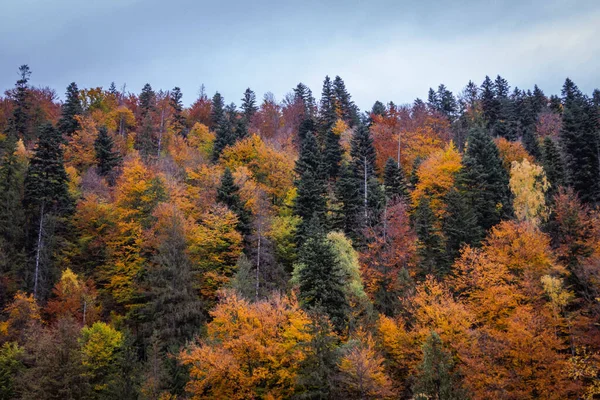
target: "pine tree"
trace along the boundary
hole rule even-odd
[[[301,122],[299,126],[298,133],[298,137],[300,145],[300,147],[305,138],[308,133],[315,134],[317,130],[317,127],[315,122],[313,118],[311,117],[305,117]]]
[[[467,149],[463,158],[463,167],[457,178],[459,189],[465,194],[470,206],[474,208],[479,226],[486,231],[502,219],[512,214],[512,206],[508,175],[502,164],[497,147],[489,135],[481,129],[473,129],[469,135]]]
[[[429,198],[424,195],[420,200],[413,216],[415,229],[418,239],[418,252],[420,256],[420,265],[423,275],[433,274],[440,277],[447,273],[447,263],[445,256],[443,239],[437,227],[438,223],[437,219],[431,210]]]
[[[371,115],[385,116],[387,112],[385,105],[381,102],[380,101],[376,101],[373,105],[371,111]]]
[[[327,207],[326,202],[326,197],[327,190],[322,156],[314,134],[309,133],[303,142],[299,158],[296,163],[296,172],[299,178],[296,182],[297,191],[297,195],[295,203],[295,214],[302,218],[302,220],[298,227],[297,234],[301,244],[306,237],[307,231],[311,219],[316,218],[323,223],[325,216]]]
[[[490,128],[494,126],[498,118],[499,112],[499,106],[498,102],[496,98],[496,93],[494,83],[487,75],[484,81],[481,86],[481,103],[484,117],[487,123],[487,127]]]
[[[406,184],[402,168],[398,166],[397,162],[393,159],[389,158],[386,163],[384,171],[384,182],[385,194],[388,200],[407,199],[408,195]]]
[[[250,213],[244,205],[240,197],[239,192],[240,188],[235,183],[231,170],[227,166],[221,178],[221,184],[217,191],[217,201],[224,204],[233,212],[238,216],[238,229],[242,235],[247,236],[250,232]]]
[[[95,153],[98,166],[98,171],[100,175],[105,176],[109,175],[113,169],[121,163],[121,156],[114,148],[114,142],[107,129],[105,126],[101,126],[98,130],[98,135],[94,143]]]
[[[567,175],[567,182],[578,194],[583,202],[594,203],[600,198],[600,170],[597,137],[598,123],[596,115],[593,111],[593,107],[572,81],[568,77],[562,89],[563,101],[564,105],[560,135],[561,142],[565,157],[565,164]]]
[[[469,245],[474,246],[478,244],[483,236],[481,229],[477,224],[477,218],[473,208],[469,204],[464,195],[454,188],[447,193],[445,198],[446,208],[446,213],[442,222],[442,231],[446,241],[446,252],[451,262],[458,257],[460,249],[464,245]]]
[[[362,237],[361,223],[362,219],[363,200],[360,194],[360,179],[357,178],[352,167],[346,161],[341,166],[339,179],[336,183],[336,196],[340,204],[338,212],[335,216],[335,220],[332,225],[337,229],[342,230],[353,242],[357,244],[361,241]]]
[[[315,113],[316,108],[316,104],[311,90],[303,83],[299,83],[293,90],[295,99],[303,104],[303,119],[313,118]]]
[[[14,107],[12,115],[9,120],[7,133],[15,139],[22,138],[26,144],[27,143],[33,140],[33,132],[31,132],[29,120],[30,120],[31,108],[30,96],[28,83],[31,73],[28,65],[21,65],[19,71],[20,79],[16,81],[13,97]]]
[[[535,84],[531,99],[532,101],[533,110],[536,116],[547,106],[548,101],[542,90]]]
[[[43,267],[41,258],[44,245],[44,232],[46,219],[49,214],[60,215],[70,211],[72,206],[67,187],[68,178],[63,163],[63,145],[64,141],[59,131],[48,123],[41,127],[34,155],[30,162],[25,183],[24,205],[28,211],[31,222],[35,221],[35,268],[33,276],[33,292],[37,299],[38,294],[40,273]]]
[[[79,96],[79,91],[75,82],[73,82],[67,87],[66,96],[66,100],[62,107],[62,114],[57,126],[59,131],[64,135],[71,136],[76,130],[80,129],[80,125],[75,116],[83,114],[83,108]]]
[[[175,133],[184,136],[186,135],[186,122],[185,118],[183,114],[183,107],[182,96],[183,96],[179,87],[174,87],[170,94],[169,103],[172,110],[171,124]]]
[[[466,393],[461,389],[458,375],[454,371],[454,364],[451,354],[444,350],[442,341],[436,332],[432,331],[423,346],[423,360],[420,366],[413,389],[415,400],[435,399],[444,400],[459,400],[467,398]]]
[[[298,276],[299,288],[299,297],[304,306],[310,309],[321,309],[327,314],[338,331],[343,330],[346,324],[349,305],[344,291],[345,275],[331,243],[326,237],[318,220],[313,218],[310,222],[305,243],[301,246],[299,254],[299,262],[294,272]]]
[[[546,193],[547,200],[551,200],[558,191],[559,188],[565,185],[565,172],[561,154],[557,146],[550,137],[546,137],[544,140],[541,153],[541,159],[545,174],[550,186]]]

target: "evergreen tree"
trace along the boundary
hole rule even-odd
[[[327,132],[326,137],[324,151],[324,159],[326,171],[329,179],[332,181],[336,180],[339,174],[340,164],[343,154],[343,150],[340,143],[340,136],[331,129]]]
[[[454,370],[454,364],[451,354],[444,350],[442,341],[436,332],[432,331],[423,346],[423,360],[420,366],[416,381],[413,388],[414,396],[415,400],[435,399],[444,400],[461,400],[467,398],[466,393],[461,389],[460,384],[459,377]]]
[[[408,196],[404,175],[401,166],[400,168],[394,159],[389,158],[386,163],[384,171],[384,184],[385,194],[388,200],[401,199],[407,200]]]
[[[224,105],[224,101],[219,92],[216,92],[212,100],[211,118],[213,126],[215,130],[215,138],[213,150],[213,161],[217,161],[219,158],[222,151],[227,147],[234,144],[236,139],[233,130],[233,128],[228,117],[226,108]]]
[[[594,203],[600,198],[600,170],[598,148],[598,121],[590,103],[571,80],[567,78],[562,90],[563,100],[564,105],[560,135],[562,147],[565,157],[565,164],[567,175],[567,183],[576,191],[583,202]]]
[[[35,226],[35,234],[31,235],[34,243],[34,261],[35,265],[33,277],[33,296],[38,297],[39,282],[42,268],[45,233],[45,225],[48,215],[60,215],[70,211],[72,206],[67,187],[68,178],[63,163],[63,146],[64,140],[58,130],[48,123],[41,127],[34,155],[30,162],[25,182],[24,205],[28,212],[32,227]]]
[[[544,140],[541,153],[542,155],[541,159],[545,174],[550,186],[546,193],[547,200],[551,200],[558,191],[558,188],[565,185],[565,172],[561,154],[557,146],[550,137],[546,137]]]
[[[333,83],[333,89],[335,101],[335,106],[336,110],[344,121],[348,124],[349,127],[353,127],[358,124],[359,121],[357,107],[351,99],[351,97],[345,86],[344,81],[338,76],[336,76]]]
[[[385,105],[381,102],[380,101],[376,101],[372,107],[371,112],[373,115],[385,116],[387,112]]]
[[[149,289],[144,307],[142,312],[146,336],[156,335],[163,347],[163,351],[177,352],[181,346],[193,338],[200,328],[204,318],[204,310],[194,285],[193,266],[187,254],[187,246],[180,220],[175,215],[160,234],[162,240],[144,278],[145,284]]]
[[[303,119],[313,118],[316,108],[316,104],[311,90],[307,86],[300,82],[293,90],[295,99],[303,104]]]
[[[556,95],[551,95],[550,99],[549,100],[549,107],[552,112],[556,114],[562,114],[563,107],[561,99]]]
[[[440,107],[436,92],[433,88],[429,88],[428,95],[427,104],[430,109],[436,111],[438,111]]]
[[[304,139],[308,133],[315,134],[316,132],[317,127],[313,118],[309,117],[305,117],[301,122],[299,126],[298,133],[298,137],[300,145],[301,145],[304,140]]]
[[[110,85],[108,91],[111,95],[115,96],[115,98],[117,97],[119,93],[117,89],[114,80]]]
[[[338,331],[344,330],[347,320],[347,315],[349,307],[344,288],[346,277],[332,244],[326,237],[318,220],[313,218],[308,229],[307,239],[300,249],[299,254],[299,261],[294,272],[298,279],[299,285],[299,298],[303,305],[309,309],[321,309],[327,314]]]
[[[171,116],[173,130],[177,134],[184,136],[186,135],[186,122],[185,118],[183,114],[183,107],[182,96],[183,96],[179,87],[174,87],[170,94],[169,104],[172,110],[172,118]]]
[[[484,119],[486,120],[488,129],[489,128],[493,127],[496,123],[499,113],[499,106],[498,102],[496,98],[496,94],[494,82],[487,75],[484,81],[481,86],[481,102]]]
[[[376,153],[373,142],[373,139],[367,126],[361,125],[356,128],[351,141],[351,154],[354,172],[356,177],[360,180],[360,194],[363,201],[362,213],[363,215],[363,223],[368,223],[370,218],[374,216],[374,210],[369,207],[369,204],[378,193],[370,193],[369,189],[373,187],[372,180],[375,176],[375,169]]]
[[[295,214],[302,218],[297,231],[298,238],[301,244],[306,237],[308,226],[312,218],[317,218],[320,222],[324,221],[327,207],[326,202],[326,197],[327,190],[322,157],[314,134],[309,133],[303,142],[299,157],[296,163],[296,172],[299,178],[296,182],[297,191],[297,195],[295,203]]]
[[[438,222],[430,206],[430,200],[424,195],[420,200],[413,216],[415,230],[418,238],[418,252],[420,256],[420,265],[423,275],[433,274],[439,277],[444,276],[447,272],[447,264],[445,256],[443,239],[437,227]]]
[[[235,183],[231,170],[227,166],[221,178],[221,184],[217,191],[217,201],[224,204],[233,212],[238,216],[238,230],[245,236],[250,233],[250,213],[244,205],[240,197],[239,192],[240,188]]]
[[[31,132],[29,120],[30,120],[31,106],[28,82],[31,74],[31,72],[28,65],[21,65],[19,69],[20,78],[16,83],[12,98],[14,103],[14,107],[12,115],[9,120],[7,133],[15,139],[22,138],[27,143],[33,140],[33,132]]]
[[[143,120],[150,116],[151,113],[155,111],[156,105],[156,95],[149,83],[146,83],[142,89],[141,93],[139,97],[139,106],[141,119]]]
[[[240,128],[238,135],[240,139],[246,137],[248,133],[248,128],[252,120],[252,118],[256,113],[258,111],[258,107],[256,105],[256,96],[254,92],[249,88],[247,88],[244,93],[244,97],[242,99],[241,110],[242,108],[242,117],[241,121]]]
[[[326,134],[334,125],[337,119],[335,97],[333,86],[329,76],[326,76],[323,85],[319,111],[319,138],[322,140]]]
[[[98,135],[94,143],[95,153],[98,166],[99,175],[106,176],[111,173],[111,171],[121,163],[121,157],[118,151],[114,150],[114,142],[107,129],[105,126],[101,126],[98,130]]]
[[[142,125],[140,129],[137,133],[135,139],[134,148],[139,151],[141,155],[145,158],[156,155],[158,152],[158,139],[156,133],[155,127],[151,118],[150,114],[147,114],[142,121]]]
[[[336,183],[336,196],[340,204],[334,223],[332,224],[335,228],[343,231],[353,242],[358,244],[362,238],[361,225],[361,213],[363,206],[363,201],[360,194],[360,181],[356,176],[354,171],[348,163],[344,162],[341,167],[339,178]]]
[[[75,82],[73,82],[67,87],[66,96],[66,100],[62,107],[62,114],[57,126],[59,131],[64,135],[70,136],[81,127],[75,116],[83,114],[83,108],[79,96],[79,91]]]
[[[479,227],[486,231],[502,219],[512,214],[512,206],[508,174],[503,167],[497,147],[489,135],[481,129],[473,129],[469,136],[467,149],[463,158],[463,167],[457,178],[460,190],[464,192],[470,205],[475,211]]]
[[[477,224],[477,218],[473,208],[469,204],[464,195],[455,189],[451,189],[447,194],[445,199],[446,207],[446,213],[442,222],[442,231],[446,241],[446,252],[451,262],[458,257],[461,248],[464,244],[474,246],[479,243],[483,236],[481,229]]]
[[[535,84],[531,99],[532,101],[533,110],[536,116],[547,106],[548,101],[542,90]]]

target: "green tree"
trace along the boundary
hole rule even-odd
[[[361,198],[363,203],[362,208],[362,228],[377,220],[379,210],[383,205],[381,199],[381,188],[377,181],[375,174],[375,169],[376,153],[373,142],[372,136],[367,126],[360,124],[356,129],[351,141],[351,154],[354,173],[357,179],[360,183],[359,188]]]
[[[418,239],[417,246],[420,259],[420,264],[423,275],[432,274],[439,276],[444,276],[447,272],[447,260],[445,259],[444,242],[438,227],[438,222],[430,206],[430,202],[428,196],[423,196],[420,200],[413,216],[415,229]]]
[[[141,93],[139,97],[139,106],[140,114],[142,121],[151,115],[155,111],[156,107],[156,94],[149,83],[146,83],[142,89]]]
[[[75,82],[73,82],[67,87],[66,96],[66,100],[62,107],[62,114],[57,126],[59,131],[64,135],[70,136],[80,128],[80,125],[78,121],[75,117],[83,114],[83,109],[79,95],[79,91]]]
[[[541,154],[542,165],[543,167],[550,186],[546,194],[547,196],[547,200],[551,200],[558,192],[559,188],[565,184],[565,175],[564,166],[561,154],[553,139],[546,137],[543,142]]]
[[[333,85],[329,76],[326,76],[323,85],[319,110],[319,138],[322,144],[324,138],[327,133],[334,125],[337,119],[335,97]]]
[[[216,92],[212,100],[211,118],[215,133],[215,139],[213,149],[213,162],[218,160],[223,149],[234,144],[236,140],[231,124],[226,112],[226,108],[224,105],[224,101],[219,92]]]
[[[184,136],[186,135],[186,120],[183,114],[183,104],[182,99],[183,95],[179,87],[174,87],[170,94],[169,103],[172,110],[171,125],[175,133]]]
[[[459,190],[465,194],[467,200],[476,213],[478,225],[485,231],[512,214],[511,196],[508,184],[510,179],[502,164],[497,147],[489,135],[481,129],[473,129],[469,136],[467,149],[463,158],[463,167],[459,173],[457,179]]]
[[[31,104],[30,93],[28,84],[31,73],[28,65],[21,65],[19,68],[19,73],[20,79],[16,82],[12,97],[14,105],[13,111],[8,123],[8,134],[15,140],[19,138],[23,139],[24,142],[28,143],[34,139],[30,123],[31,113]]]
[[[477,218],[474,210],[459,191],[453,188],[446,195],[445,201],[446,205],[446,213],[442,222],[442,231],[446,241],[446,252],[451,262],[458,257],[460,249],[464,245],[469,245],[473,246],[478,244],[483,236],[481,229],[477,224]]]
[[[238,229],[242,235],[247,236],[250,232],[250,224],[251,216],[250,211],[246,208],[241,199],[239,193],[240,188],[235,184],[233,176],[229,167],[226,167],[221,178],[221,184],[217,190],[217,201],[224,204],[233,212],[238,216]]]
[[[406,200],[408,195],[405,178],[402,169],[394,159],[389,158],[386,163],[384,170],[384,186],[386,198],[389,200],[401,199]]]
[[[595,203],[600,198],[600,170],[598,149],[598,127],[597,114],[592,111],[592,107],[589,102],[573,82],[567,78],[562,88],[563,104],[562,125],[560,133],[561,144],[564,152],[567,177],[567,182],[575,191],[584,203]]]
[[[351,99],[351,96],[347,90],[344,82],[340,76],[336,76],[333,82],[332,88],[335,101],[334,108],[341,117],[348,125],[350,127],[354,127],[360,122],[359,120],[357,107]]]
[[[443,348],[443,344],[440,338],[436,332],[432,331],[423,346],[423,359],[413,389],[415,399],[424,400],[428,399],[449,400],[460,400],[466,398],[466,393],[461,389],[459,377],[454,371],[454,363],[450,354]]]
[[[19,372],[23,370],[25,366],[22,361],[24,353],[24,349],[15,342],[5,342],[0,348],[0,400],[8,400],[17,398],[16,393],[15,380]]]
[[[333,129],[330,129],[326,134],[324,152],[324,157],[325,167],[327,172],[328,178],[332,181],[336,180],[339,175],[340,165],[343,155],[343,151],[340,142],[340,136],[335,133]]]
[[[244,93],[241,106],[242,112],[242,120],[241,128],[242,128],[239,132],[239,139],[243,139],[248,133],[248,128],[251,122],[253,117],[258,110],[256,103],[256,93],[249,88],[247,88]]]
[[[63,139],[59,131],[48,123],[41,127],[39,136],[34,155],[30,162],[25,182],[24,204],[27,210],[31,226],[35,226],[34,233],[34,257],[35,267],[33,277],[33,294],[38,299],[38,291],[40,284],[40,275],[45,267],[43,253],[49,234],[45,231],[48,215],[60,216],[72,210],[72,202],[67,189],[68,178],[63,163]]]
[[[98,135],[94,143],[95,154],[97,162],[99,175],[106,176],[110,174],[114,168],[120,165],[122,159],[118,151],[114,150],[114,142],[107,129],[105,126],[101,126],[98,130]]]

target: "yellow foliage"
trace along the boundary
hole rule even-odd
[[[98,135],[96,123],[91,118],[77,115],[75,117],[78,121],[80,125],[80,129],[74,132],[72,136],[68,138],[68,144],[65,148],[64,155],[66,165],[75,167],[78,171],[82,172],[86,170],[90,167],[96,164],[94,143]]]
[[[513,203],[515,214],[520,221],[528,221],[537,226],[548,217],[548,209],[545,202],[545,194],[550,186],[546,178],[543,168],[524,159],[522,162],[513,161],[510,173],[510,187],[514,197]]]
[[[202,155],[206,159],[210,159],[211,155],[212,155],[215,137],[215,134],[209,130],[209,129],[206,125],[196,122],[188,134],[187,140],[190,146],[198,150]]]

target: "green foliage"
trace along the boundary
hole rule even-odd
[[[109,325],[102,322],[96,322],[90,327],[84,327],[81,332],[81,336],[79,340],[81,347],[81,360],[82,364],[85,369],[85,375],[89,380],[92,389],[99,398],[104,394],[108,392],[118,378],[117,373],[118,360],[123,343],[123,335]]]
[[[442,277],[448,272],[443,239],[439,231],[437,219],[431,209],[428,197],[424,196],[420,200],[413,216],[415,229],[418,239],[418,252],[420,256],[420,264],[423,275],[432,274]]]
[[[0,348],[0,400],[8,400],[16,398],[16,394],[15,379],[18,373],[24,369],[24,364],[21,362],[24,354],[24,349],[15,342],[5,342]]]
[[[109,135],[106,127],[103,126],[98,129],[98,135],[94,143],[95,154],[98,166],[99,175],[106,176],[111,173],[111,171],[121,163],[121,156],[114,148],[114,142],[111,136]]]
[[[238,216],[238,229],[242,235],[247,236],[250,232],[250,225],[251,213],[244,205],[240,197],[239,192],[240,188],[235,183],[230,168],[226,167],[221,178],[221,184],[217,191],[217,201],[224,204],[233,212]]]
[[[483,237],[483,233],[477,223],[477,218],[473,208],[469,204],[464,195],[454,188],[448,192],[445,199],[446,207],[446,214],[443,219],[442,228],[443,233],[446,240],[446,251],[450,262],[458,257],[460,249],[464,245],[477,245]]]
[[[58,130],[64,135],[70,136],[80,128],[80,125],[78,121],[75,117],[83,114],[83,109],[81,101],[79,97],[79,91],[75,82],[73,82],[67,87],[66,96],[66,100],[62,107],[62,114],[57,126]]]

